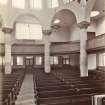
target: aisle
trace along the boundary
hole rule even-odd
[[[16,101],[15,104],[16,105],[35,105],[34,93],[33,84],[33,75],[31,74],[26,74],[25,79],[24,80],[20,91]]]

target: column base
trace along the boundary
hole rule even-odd
[[[12,69],[11,66],[5,65],[5,74],[11,74],[12,73]]]
[[[51,72],[47,72],[45,71],[46,74],[49,74]]]
[[[84,68],[86,69],[81,68],[83,69],[80,69],[80,77],[88,77],[88,69]]]
[[[44,72],[45,70],[45,73],[51,73],[51,68],[45,68]]]
[[[80,77],[88,77],[88,74],[80,74]]]

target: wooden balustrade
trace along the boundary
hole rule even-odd
[[[80,50],[80,43],[79,41],[75,41],[73,42],[60,42],[52,43],[51,46],[51,53],[78,53]],[[42,53],[43,55],[44,51],[44,45],[40,44],[42,45],[38,44],[39,45],[31,44],[30,46],[29,42],[27,45],[22,45],[22,47],[20,43],[20,45],[17,44],[16,46],[16,44],[12,46],[12,54],[16,53],[17,54],[18,52],[19,54],[22,53],[20,54],[32,53],[34,54],[39,53],[37,54]],[[95,38],[88,40],[87,41],[87,50],[89,51],[93,50],[98,51],[96,50],[101,50],[105,49],[105,34],[97,36]],[[0,44],[0,54],[3,53],[4,53],[4,44]],[[25,50],[22,50],[23,49]],[[34,49],[36,50],[33,50]]]
[[[95,38],[87,41],[87,49],[89,50],[93,50],[104,49],[105,47],[105,34],[97,36]]]
[[[51,48],[51,52],[54,53],[60,53],[58,52],[63,53],[61,52],[66,53],[68,52],[69,53],[75,52],[79,52],[80,48],[80,43],[78,42],[65,42],[63,43],[57,43],[52,45]]]

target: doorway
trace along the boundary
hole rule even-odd
[[[33,70],[34,66],[34,57],[32,56],[26,56],[25,59],[25,67],[28,72]]]

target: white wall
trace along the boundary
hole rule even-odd
[[[80,40],[80,29],[77,25],[76,22],[70,29],[70,41],[75,41]]]
[[[89,70],[93,70],[96,69],[96,54],[89,54],[88,57],[88,68]]]
[[[0,43],[4,43],[4,35],[0,27]]]
[[[68,42],[69,40],[69,32],[68,28],[62,28],[60,29],[58,30],[60,31],[53,32],[50,36],[50,41],[53,42]],[[36,40],[34,41],[33,39],[35,45],[36,44],[44,44],[45,36],[44,38],[44,34],[42,40],[38,40],[40,41]],[[22,44],[22,40],[16,40],[15,37],[15,33],[12,35],[12,39],[13,43],[20,43],[21,42]],[[24,41],[23,42],[24,44]],[[30,42],[31,44],[31,41]]]
[[[91,23],[88,27],[87,31],[90,32],[96,32],[96,22],[95,21],[91,21]]]
[[[80,40],[80,31],[81,31],[79,27],[78,27],[76,23],[74,23],[72,27],[70,29],[70,41],[76,41]],[[93,21],[92,21],[87,30],[89,32],[96,32],[96,23]]]
[[[100,18],[99,18],[96,23],[96,36],[101,35],[105,33],[105,16]]]
[[[97,66],[105,66],[105,53],[100,53],[99,56],[99,65]]]
[[[50,41],[53,42],[65,42],[69,41],[69,29],[65,27],[62,28],[55,32],[54,31],[50,37]]]

